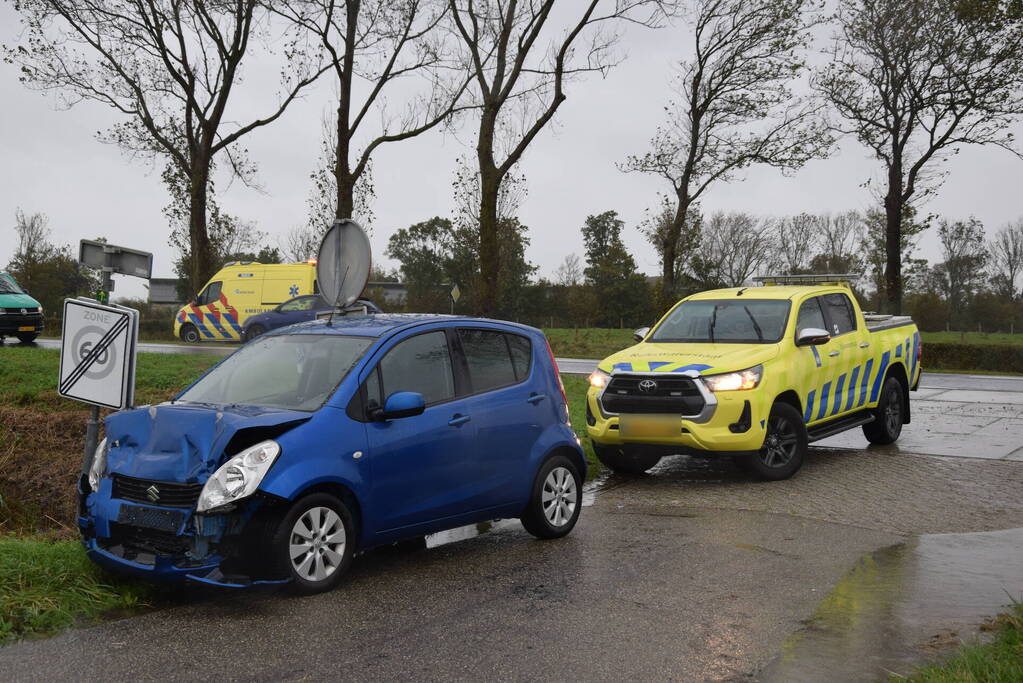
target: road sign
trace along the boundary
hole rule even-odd
[[[107,272],[129,275],[147,279],[151,278],[153,257],[151,253],[96,241],[82,239],[80,243],[79,262],[88,267],[100,269],[108,269]]]
[[[457,303],[460,297],[461,293],[457,283],[451,288],[450,294],[452,301]]]
[[[58,390],[58,395],[103,407],[121,409],[132,405],[134,397],[135,363],[138,328],[138,311],[115,305],[104,305],[92,299],[65,299]]]
[[[371,250],[369,240],[362,228],[355,221],[338,218],[324,236],[318,251],[316,271],[320,294],[333,306],[343,308],[355,302],[366,286],[371,268]]]

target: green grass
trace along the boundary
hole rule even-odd
[[[588,385],[587,377],[572,375],[561,375],[568,399],[572,427],[581,441],[586,456],[588,467],[588,478],[592,478],[602,471],[603,467],[596,458],[586,430],[585,413],[585,397]]]
[[[121,580],[111,581],[104,572],[87,558],[81,544],[75,541],[47,541],[30,539],[0,538],[0,644],[24,637],[52,634],[76,624],[91,622],[115,612],[122,614],[140,609],[148,605],[150,589],[142,584]]]
[[[549,328],[544,331],[556,356],[565,357],[601,359],[636,343],[632,338],[633,330],[629,329],[572,328]]]
[[[1015,334],[1001,333],[955,332],[921,332],[923,342],[950,343],[991,345],[1023,345],[1023,329],[1020,333]]]
[[[921,668],[909,676],[907,680],[932,683],[1013,682],[1023,681],[1023,603],[1014,603],[1011,612],[1000,615],[994,622],[995,637],[990,643],[974,642],[963,645],[956,653],[946,660]]]
[[[0,403],[20,406],[43,405],[50,409],[67,410],[81,410],[84,404],[59,397],[56,391],[60,352],[56,350],[26,347],[2,347],[0,351]],[[135,401],[138,405],[160,402],[169,398],[222,358],[214,355],[180,355],[149,353],[138,353]]]

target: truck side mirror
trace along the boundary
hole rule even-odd
[[[821,345],[828,343],[832,336],[825,330],[818,328],[806,328],[797,332],[796,346]]]
[[[636,342],[642,342],[649,333],[650,331],[650,327],[642,327],[634,331],[633,337]]]

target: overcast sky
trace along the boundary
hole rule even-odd
[[[554,126],[539,135],[521,164],[529,192],[518,214],[531,231],[527,257],[540,267],[540,274],[551,274],[568,253],[583,254],[579,230],[587,215],[615,209],[626,223],[626,241],[643,272],[658,273],[658,256],[638,231],[646,209],[656,205],[658,192],[666,190],[654,177],[620,173],[615,166],[631,153],[642,153],[662,116],[674,63],[690,49],[685,25],[658,30],[629,29],[621,43],[628,59],[602,80],[598,76],[571,84]],[[14,250],[14,210],[47,214],[55,242],[77,244],[78,239],[105,236],[113,243],[155,253],[154,276],[172,277],[173,252],[167,244],[169,229],[161,212],[168,200],[156,169],[95,138],[118,119],[111,109],[87,102],[66,111],[58,109],[54,97],[24,88],[13,66],[0,63],[0,267],[8,262]],[[258,169],[263,193],[236,184],[220,193],[219,202],[228,211],[257,224],[273,244],[290,228],[306,222],[309,176],[316,164],[323,114],[332,105],[330,80],[324,80],[275,123],[244,139]],[[880,167],[858,143],[848,139],[828,159],[812,162],[790,178],[772,169],[754,169],[730,183],[716,185],[702,201],[703,211],[742,210],[768,215],[867,209],[874,200],[862,183],[878,176]],[[411,141],[382,146],[374,156],[376,197],[371,235],[375,260],[391,267],[383,255],[388,237],[403,226],[452,211],[451,185],[456,158],[471,152],[469,128],[457,136],[434,131]],[[990,232],[1023,214],[1020,185],[1023,162],[1000,148],[966,148],[946,166],[950,173],[941,191],[922,208],[954,218],[979,217]],[[273,64],[249,63],[235,111],[260,116],[273,102],[278,83]],[[0,44],[17,42],[18,17],[8,3],[0,4]],[[139,279],[118,277],[115,296],[145,296]],[[933,260],[938,256],[935,235],[926,235],[919,255]]]

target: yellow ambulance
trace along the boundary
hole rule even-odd
[[[244,261],[228,263],[215,274],[193,301],[180,308],[175,317],[174,336],[191,343],[205,341],[241,341],[243,324],[251,316],[265,312],[292,298],[316,292],[316,262],[285,264],[265,264]]]

